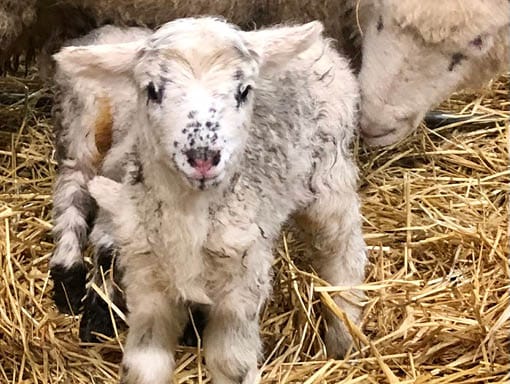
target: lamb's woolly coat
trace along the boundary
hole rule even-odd
[[[256,362],[260,347],[257,325],[258,314],[270,290],[270,270],[273,258],[271,250],[283,223],[293,214],[298,214],[310,224],[306,227],[315,235],[317,250],[314,265],[321,276],[332,284],[352,286],[362,282],[366,260],[356,188],[356,168],[348,149],[354,134],[359,90],[347,62],[331,48],[329,41],[311,36],[306,37],[313,43],[299,43],[294,50],[285,50],[288,39],[302,29],[275,39],[282,47],[255,78],[253,99],[244,107],[232,107],[233,95],[220,93],[215,96],[215,108],[190,101],[188,112],[186,102],[169,97],[168,105],[180,104],[184,121],[174,120],[165,114],[164,130],[155,129],[160,113],[169,113],[164,104],[152,110],[145,94],[139,94],[136,119],[125,140],[133,135],[135,144],[131,151],[125,181],[121,184],[106,178],[95,178],[88,185],[99,206],[112,217],[114,238],[120,247],[120,262],[125,272],[123,280],[126,290],[130,327],[124,360],[126,382],[137,382],[142,377],[159,377],[150,382],[163,382],[173,363],[164,358],[173,347],[186,315],[185,308],[192,303],[207,306],[209,313],[209,321],[204,334],[205,355],[214,379],[219,383],[253,383],[257,375]],[[206,121],[189,122],[202,114],[201,107],[218,121],[220,128],[215,132],[224,142],[222,153],[227,153],[223,181],[203,191],[194,187],[182,175],[187,164],[178,165],[181,146],[192,145],[192,139],[214,146],[216,139],[207,135]],[[213,40],[201,44],[211,49],[211,58],[203,48],[186,66],[194,74],[207,74],[206,63],[215,63],[214,85],[221,79],[237,89],[239,67],[250,68],[265,56],[254,49],[248,64],[234,56],[245,48],[225,46],[220,52],[214,49],[225,35],[216,30],[218,21],[199,20],[184,22],[212,29],[201,37]],[[328,325],[326,340],[329,352],[334,355],[343,354],[351,341],[344,324],[327,313]],[[167,64],[150,58],[142,62],[149,66],[137,78],[148,79],[170,78],[174,91],[181,87],[178,73],[166,73]],[[56,56],[64,71],[81,73],[74,65],[87,61],[87,50],[65,50]],[[187,39],[196,38],[195,29],[181,34],[171,35],[174,46],[165,47],[165,54],[184,60],[178,46],[193,46]],[[338,302],[354,321],[359,321],[360,308],[338,297]],[[233,128],[230,136],[228,116],[236,119],[253,101],[253,113]],[[147,358],[147,350],[154,359],[148,368],[139,362]],[[146,43],[153,50],[165,39],[159,38]],[[272,32],[262,31],[264,45]],[[204,81],[200,75],[184,84]],[[197,132],[189,133],[182,127],[195,127]],[[180,24],[169,24],[180,32]],[[137,71],[145,67],[136,63]]]

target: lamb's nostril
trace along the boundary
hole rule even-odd
[[[213,166],[217,166],[221,160],[221,152],[219,151],[213,151],[212,158],[212,164]]]
[[[187,160],[190,166],[194,167],[196,166],[197,152],[196,150],[192,149],[185,152],[187,159]]]

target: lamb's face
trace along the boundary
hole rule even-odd
[[[363,62],[359,77],[362,92],[361,115],[360,123],[362,136],[369,145],[390,145],[402,139],[415,130],[428,110],[439,103],[464,85],[465,81],[470,78],[480,61],[475,55],[480,53],[484,49],[483,45],[488,44],[487,37],[477,36],[467,39],[465,46],[452,46],[445,43],[427,43],[412,31],[392,24],[381,16],[364,31],[363,52]]]
[[[180,174],[191,187],[202,189],[219,185],[231,167],[235,167],[243,150],[249,130],[254,94],[254,90],[258,72],[257,62],[243,45],[235,30],[231,29],[227,33],[234,36],[220,35],[211,30],[195,30],[193,35],[187,36],[182,32],[179,39],[172,38],[173,42],[161,48],[147,51],[135,71],[140,89],[140,107],[146,118],[147,135],[157,149],[158,158]]]
[[[192,188],[203,189],[220,184],[240,160],[249,134],[253,107],[259,73],[266,78],[274,71],[278,71],[302,52],[320,40],[323,27],[319,22],[247,32],[242,32],[232,25],[214,18],[202,17],[175,20],[166,24],[148,38],[127,43],[94,45],[64,48],[54,56],[61,72],[72,78],[107,82],[112,89],[122,88],[127,80],[138,88],[137,118],[140,124],[131,124],[140,138],[148,143],[153,159],[178,173]]]

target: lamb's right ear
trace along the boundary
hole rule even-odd
[[[82,76],[95,78],[103,76],[108,76],[128,73],[134,67],[134,60],[143,47],[143,42],[138,41],[128,43],[79,46],[72,46],[64,48],[53,56],[57,64],[60,71],[70,76]]]
[[[248,46],[259,58],[261,68],[266,69],[281,66],[302,52],[306,50],[319,40],[324,28],[322,23],[318,21],[313,21],[308,23],[294,26],[277,27],[247,32],[243,32]]]

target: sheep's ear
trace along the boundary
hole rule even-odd
[[[285,65],[290,60],[307,49],[320,39],[322,33],[324,28],[322,23],[318,21],[314,21],[305,24],[294,26],[273,28],[256,31],[244,32],[249,49],[254,52],[259,57],[260,63],[262,69],[270,67]]]
[[[74,76],[97,77],[124,74],[131,70],[134,65],[134,60],[142,48],[142,42],[132,42],[128,43],[95,45],[85,46],[74,46],[66,47],[53,56],[60,70],[70,76]]]

